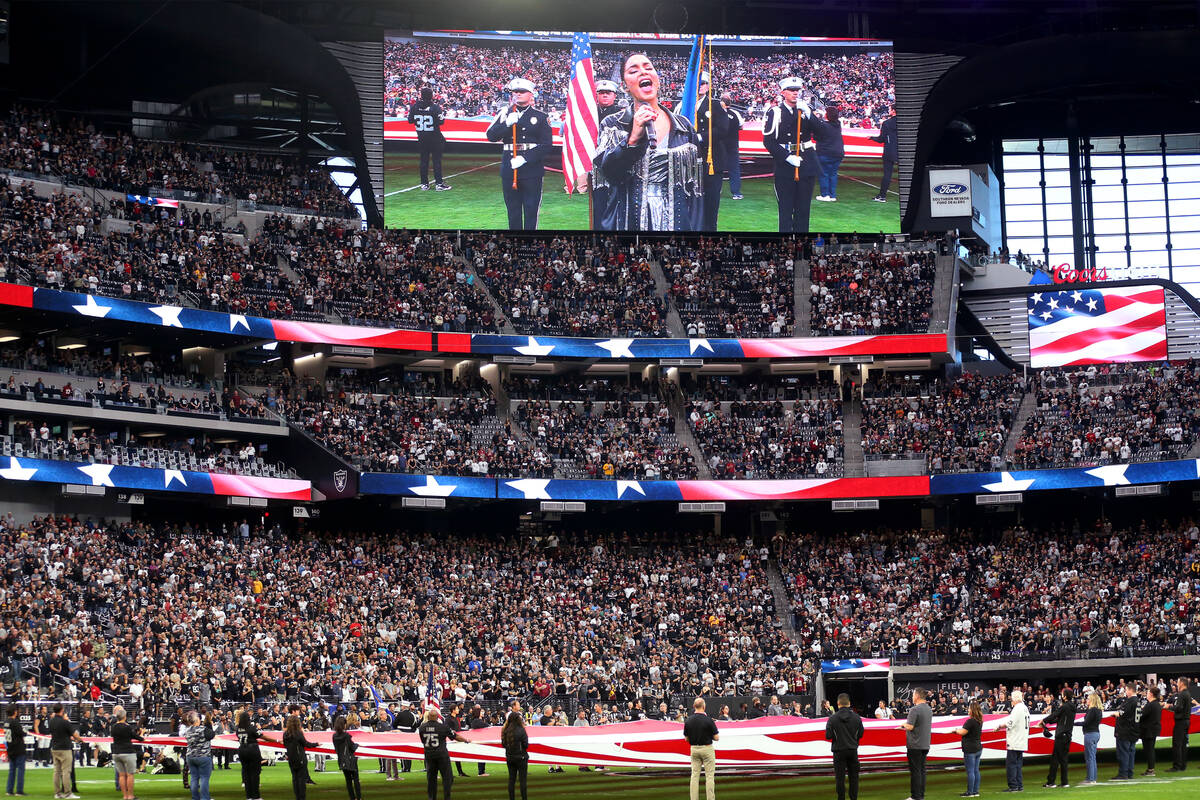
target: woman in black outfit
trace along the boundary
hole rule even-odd
[[[358,747],[347,730],[347,722],[344,716],[338,715],[333,724],[334,733],[332,739],[338,761],[338,765],[345,777],[349,800],[362,800],[362,790],[359,776],[358,763],[355,753]]]
[[[291,714],[287,719],[283,739],[288,764],[291,771],[292,784],[295,800],[306,800],[306,789],[308,778],[306,748],[316,746],[305,738],[300,719],[297,714]]]
[[[263,757],[258,744],[261,734],[251,720],[250,714],[243,709],[237,718],[238,754],[246,800],[260,800],[260,781]]]
[[[508,774],[508,786],[509,800],[515,800],[515,784],[519,777],[522,800],[527,800],[528,751],[529,739],[521,714],[514,710],[509,713],[501,732],[501,739],[505,749]]]

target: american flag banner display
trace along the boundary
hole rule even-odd
[[[1035,368],[1121,362],[1164,360],[1168,357],[1164,290],[1160,287],[1135,286],[1115,288],[1051,291],[1030,294],[1027,302],[1031,367]]]
[[[443,719],[440,703],[439,693],[440,691],[435,681],[434,669],[431,667],[429,674],[425,699],[422,708],[422,713],[431,709],[436,710],[439,721]]]
[[[562,158],[564,179],[567,193],[574,193],[585,175],[592,170],[598,138],[599,118],[597,107],[592,55],[589,36],[585,33],[575,33],[572,41],[570,77],[567,94],[567,102],[562,127]]]
[[[853,673],[857,674],[870,673],[878,673],[885,674],[890,671],[890,659],[854,659],[826,660],[822,661],[821,671],[826,674],[833,673]]]
[[[530,764],[586,766],[605,765],[618,768],[690,766],[690,748],[682,735],[683,723],[646,719],[635,722],[585,727],[528,726]],[[719,723],[720,739],[715,745],[716,763],[722,767],[762,767],[831,766],[830,744],[825,738],[826,718],[812,719],[783,716]],[[903,764],[907,758],[905,735],[897,720],[863,719],[865,733],[858,756],[866,764]],[[420,759],[423,755],[422,744],[415,732],[375,732],[353,732],[359,758]],[[466,741],[448,743],[450,757],[457,760],[505,762],[505,753],[498,726],[462,732]],[[932,721],[929,761],[962,762],[962,737],[953,732],[967,719],[963,716],[935,716]],[[1007,751],[1002,713],[984,715],[981,751],[985,759],[1004,759]],[[1050,756],[1054,740],[1044,737],[1040,715],[1032,718],[1026,756]],[[313,745],[307,752],[335,755],[331,731],[309,731],[304,735]],[[1101,723],[1099,749],[1115,750],[1114,714],[1106,714]],[[152,747],[185,746],[186,742],[180,736],[152,735],[139,742]],[[1082,713],[1077,716],[1069,751],[1083,753]],[[281,732],[264,731],[263,749],[284,750]],[[215,749],[238,749],[237,735],[221,734],[211,742]],[[1164,708],[1159,740],[1171,738],[1174,725],[1173,712]],[[1189,719],[1191,733],[1200,732],[1200,715],[1194,714]],[[85,742],[99,744],[112,743],[108,737],[84,737]]]

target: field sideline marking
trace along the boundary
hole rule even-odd
[[[461,175],[466,174],[500,164],[502,162],[498,161],[479,166],[452,174],[444,177],[443,180],[456,177]],[[396,190],[389,192],[384,195],[385,198],[401,193],[408,192],[419,188],[422,184],[418,184],[404,189]]]

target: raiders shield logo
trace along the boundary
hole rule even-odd
[[[332,473],[335,490],[340,493],[344,491],[346,487],[348,478],[348,472],[343,468]]]

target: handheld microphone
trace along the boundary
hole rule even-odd
[[[645,128],[646,137],[649,149],[655,150],[657,146],[657,138],[655,126],[656,120],[650,122]],[[644,105],[649,106],[649,104],[645,104]]]

